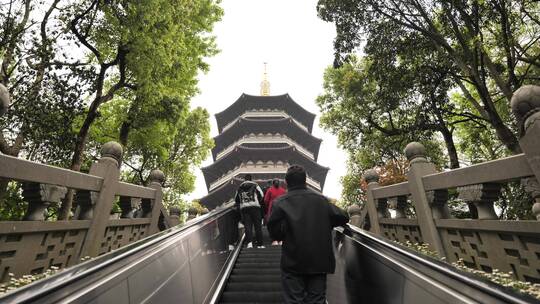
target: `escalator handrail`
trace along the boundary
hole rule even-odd
[[[380,246],[389,252],[394,253],[401,257],[422,265],[445,276],[472,287],[480,292],[488,294],[503,301],[511,303],[531,303],[531,301],[540,302],[535,299],[526,295],[518,293],[506,287],[504,287],[490,281],[481,279],[473,275],[457,269],[449,264],[415,252],[411,249],[405,248],[388,240],[370,233],[347,223],[347,229],[340,227],[334,228],[338,231],[350,237],[355,241],[361,243],[363,238]],[[348,229],[352,233],[347,232]]]
[[[196,231],[210,222],[228,213],[233,211],[232,204],[229,204],[219,207],[206,214],[193,219],[180,226],[172,227],[166,230],[120,248],[103,255],[90,260],[65,269],[49,277],[37,281],[0,296],[0,302],[19,303],[36,300],[46,295],[51,294],[67,286],[105,269],[115,263],[123,260],[140,253],[170,238],[175,237],[183,238]]]
[[[243,244],[245,240],[245,232],[241,238],[237,246],[232,254],[227,261],[222,270],[215,285],[211,287],[214,291],[210,298],[208,302],[205,301],[205,303],[212,304],[218,303],[219,300],[224,290],[231,273],[243,247]]]

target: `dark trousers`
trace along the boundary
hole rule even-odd
[[[322,304],[326,303],[326,274],[295,274],[282,270],[281,278],[282,276],[283,298],[285,304]]]
[[[253,226],[254,226],[256,237],[256,246],[262,246],[263,244],[262,228],[261,221],[261,215],[259,207],[247,207],[242,209],[241,210],[241,214],[243,223],[245,228],[246,238],[246,243],[252,242],[253,238]]]

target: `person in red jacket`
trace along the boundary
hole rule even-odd
[[[275,199],[282,195],[286,193],[286,191],[282,186],[281,188],[279,179],[274,179],[272,182],[272,186],[266,191],[264,199],[265,206],[267,207],[265,217],[265,222],[267,222],[268,218],[269,218],[272,211],[272,204]],[[276,245],[280,244],[276,241],[272,241],[272,245]]]

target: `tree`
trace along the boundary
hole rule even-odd
[[[104,106],[116,100],[123,105],[127,114],[116,124],[123,132],[107,138],[123,141],[128,158],[144,174],[154,166],[164,168],[173,162],[178,163],[170,169],[171,181],[175,179],[181,194],[193,187],[192,167],[185,165],[201,159],[210,145],[207,129],[208,114],[200,109],[190,110],[189,101],[197,92],[197,73],[209,69],[203,58],[214,55],[217,51],[213,36],[209,35],[215,22],[221,18],[222,12],[217,0],[182,1],[176,0],[121,1],[87,0],[70,1],[62,0],[40,1],[10,0],[0,6],[0,58],[1,62],[0,79],[10,91],[13,101],[8,114],[0,119],[0,152],[69,167],[74,170],[86,170],[103,138],[90,138],[94,123],[107,111]],[[59,218],[67,218],[71,208],[71,198],[64,202]],[[157,145],[142,142],[138,137],[150,134],[148,141],[163,138]],[[0,196],[6,193],[7,181],[0,181]],[[160,150],[143,150],[148,145]],[[188,144],[179,144],[184,139]]]
[[[538,69],[540,62],[540,49],[538,45],[540,27],[538,11],[539,3],[532,1],[501,1],[497,0],[485,1],[450,1],[366,0],[320,0],[318,4],[319,15],[326,21],[335,22],[338,34],[335,41],[336,59],[335,64],[340,65],[349,53],[353,51],[359,46],[364,35],[371,35],[382,24],[389,22],[400,27],[405,31],[415,33],[431,41],[454,65],[457,72],[452,72],[453,83],[459,88],[471,107],[475,108],[478,112],[494,129],[499,140],[513,153],[521,152],[516,136],[506,124],[496,106],[503,101],[508,105],[514,91],[523,84],[538,80]]]

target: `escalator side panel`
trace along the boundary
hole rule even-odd
[[[334,274],[328,276],[327,283],[328,304],[369,303],[431,303],[435,304],[444,303],[539,303],[532,298],[518,294],[508,289],[459,271],[446,264],[423,256],[362,231],[349,231],[346,236],[341,230],[335,230],[334,235],[334,251],[336,259],[336,270]]]
[[[130,303],[203,303],[208,296],[214,294],[215,282],[221,280],[222,270],[238,242],[238,215],[228,206],[187,223],[184,227],[176,227],[160,234],[89,261],[67,269],[51,277],[41,280],[8,294],[0,296],[0,303],[113,303],[117,304]]]

